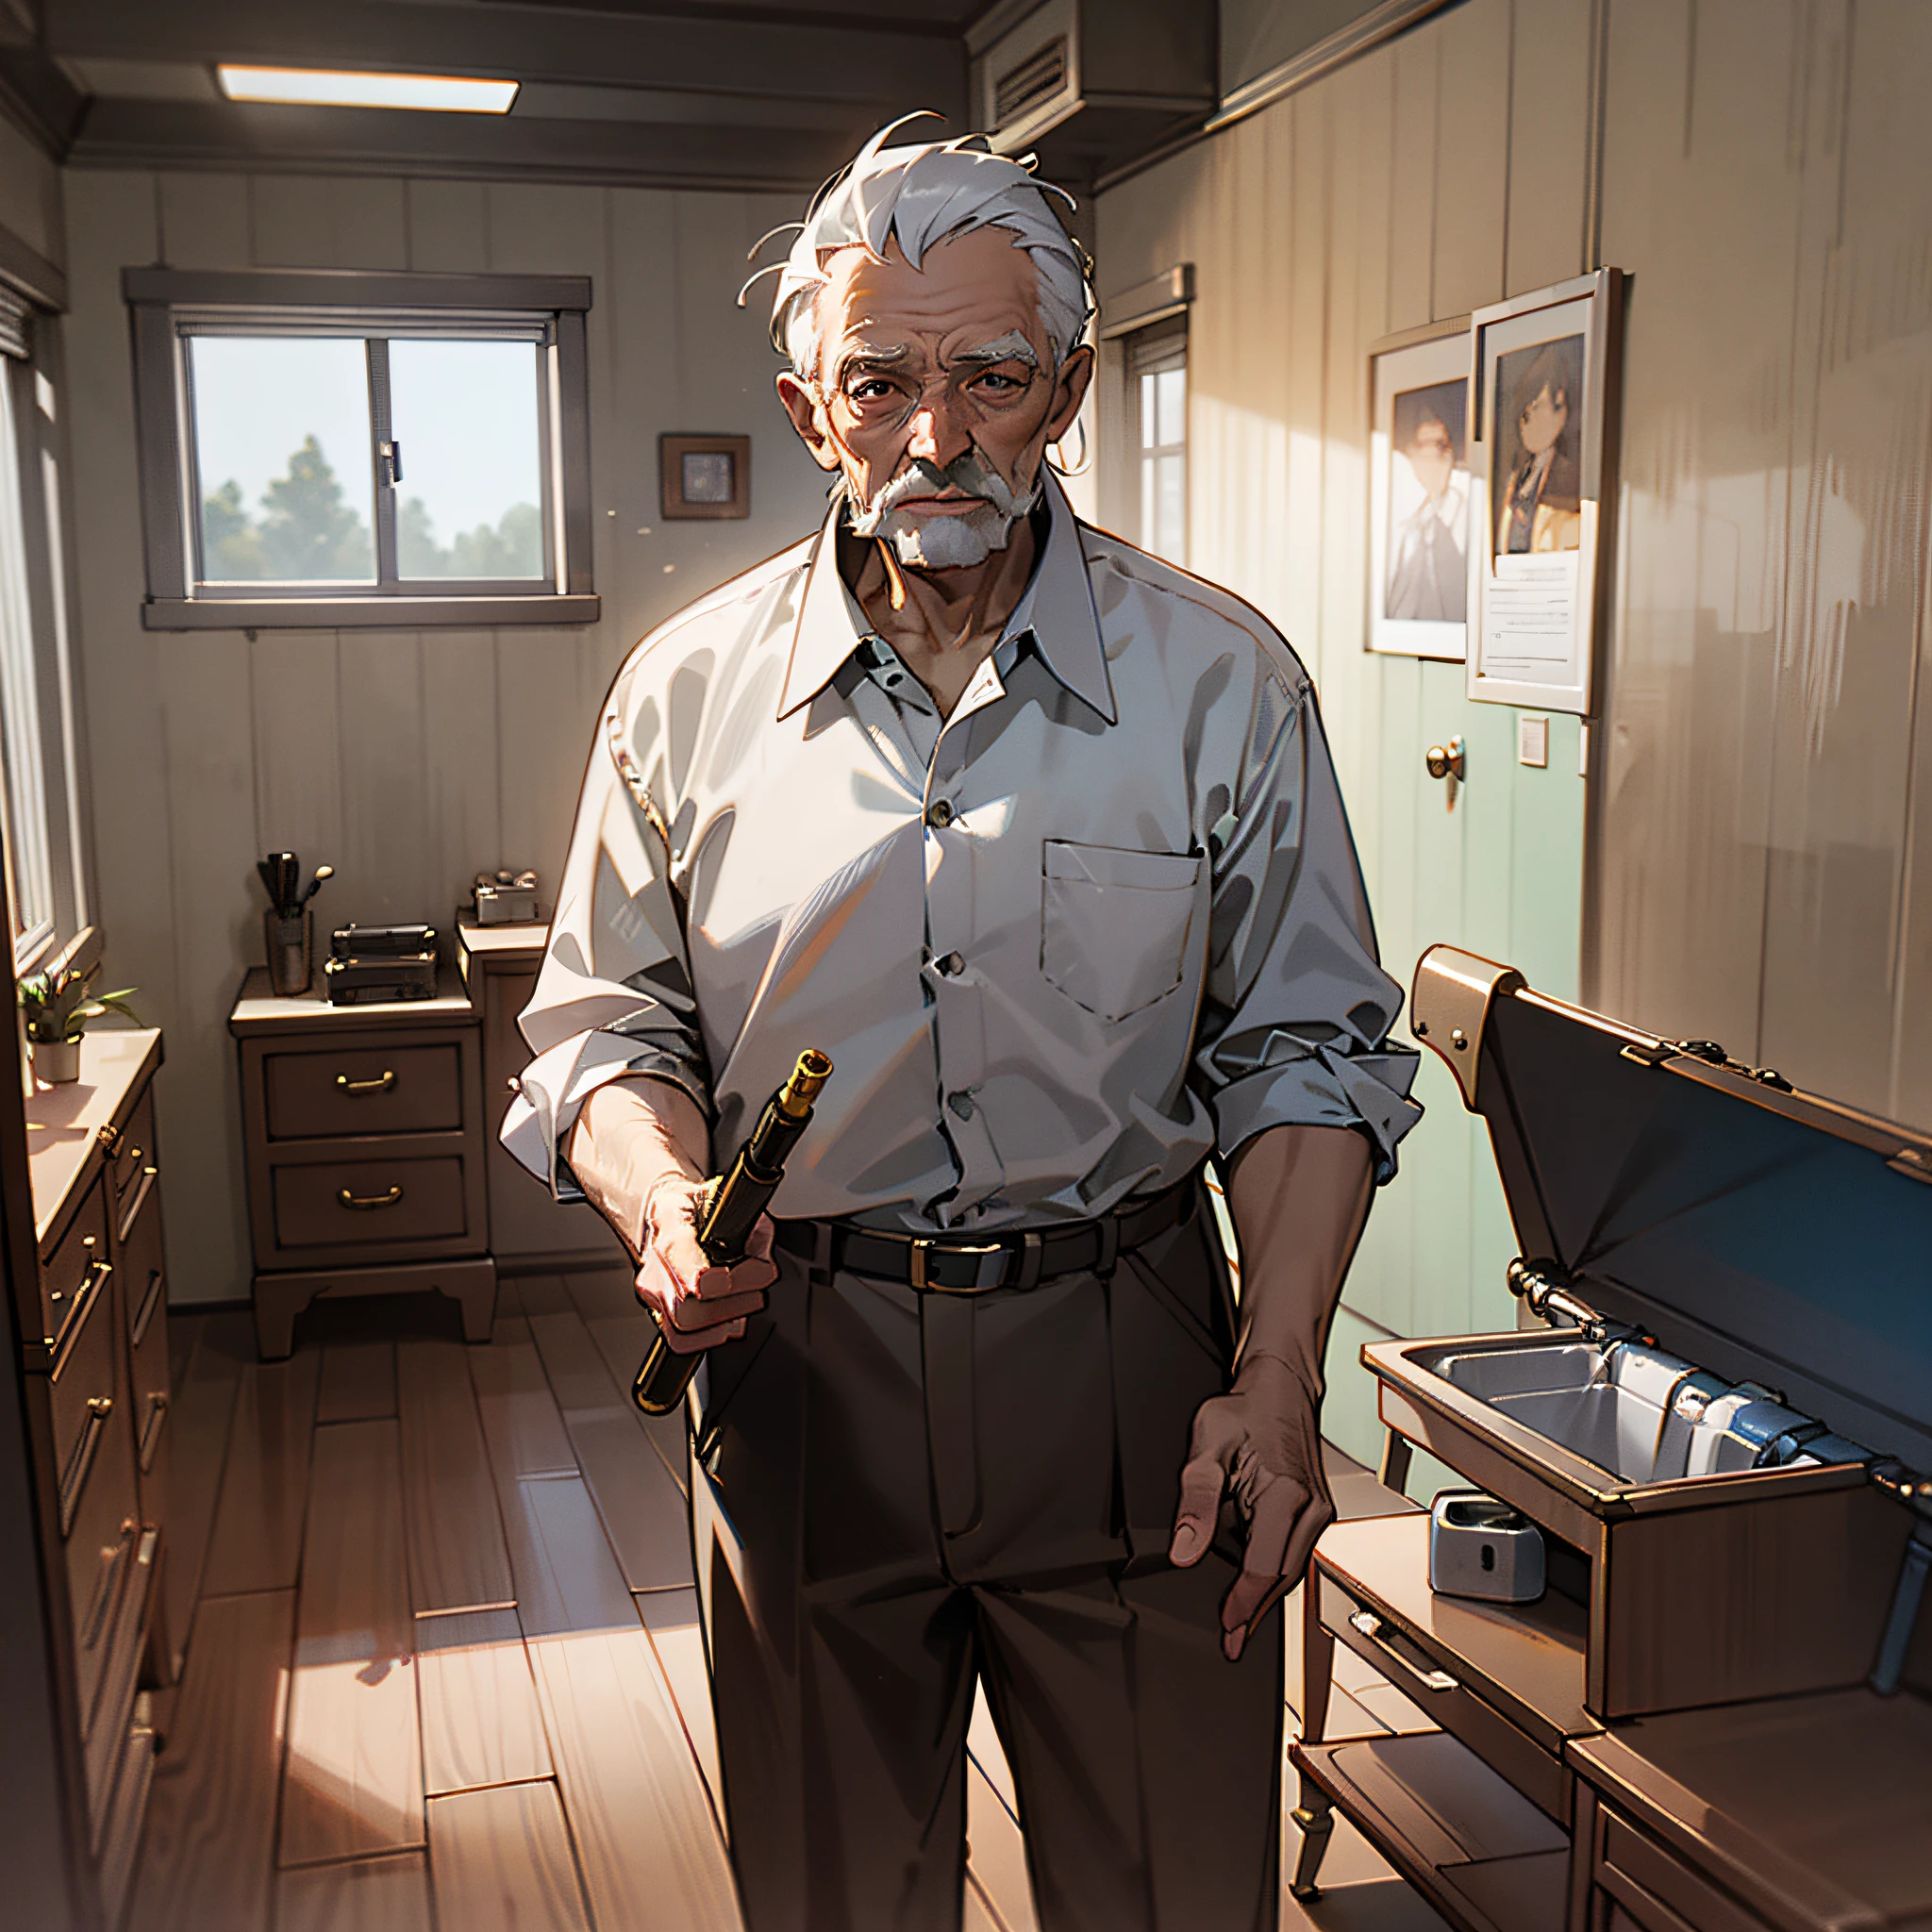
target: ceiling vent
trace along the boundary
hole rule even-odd
[[[1005,129],[1072,98],[1068,37],[1061,33],[1038,51],[1021,58],[1015,64],[992,75],[993,125]]]
[[[982,16],[966,36],[972,61],[972,98],[976,125],[1004,154],[1038,153],[1043,175],[1078,189],[1208,116],[1217,107],[1218,8],[1208,0],[1008,0]]]

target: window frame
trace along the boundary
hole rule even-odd
[[[6,230],[0,228],[0,283],[6,284],[5,303],[19,313],[26,354],[0,353],[0,378],[8,384],[14,436],[0,458],[14,464],[21,511],[25,578],[22,588],[28,623],[38,765],[38,798],[45,841],[47,907],[40,924],[15,935],[21,888],[14,871],[20,841],[6,763],[11,751],[0,733],[0,826],[5,838],[5,893],[9,958],[16,977],[43,964],[91,922],[93,894],[89,795],[74,623],[74,562],[68,539],[66,439],[59,414],[68,399],[58,325],[67,296],[63,276]]]
[[[589,277],[311,270],[184,271],[128,268],[121,278],[133,321],[137,429],[147,591],[141,616],[147,630],[473,626],[594,623],[602,612],[593,586],[586,317],[591,300]],[[371,354],[372,444],[387,417],[387,341],[397,337],[474,333],[504,339],[528,328],[542,354],[538,421],[547,467],[546,575],[528,584],[396,577],[393,481],[373,447],[377,583],[346,583],[341,590],[198,583],[195,568],[199,518],[188,342],[197,334],[328,334],[381,341],[382,358]]]
[[[1141,328],[1125,339],[1125,373],[1131,448],[1135,466],[1134,495],[1139,547],[1184,570],[1188,567],[1191,529],[1189,474],[1191,395],[1187,317],[1184,312]],[[1151,527],[1147,510],[1149,469],[1167,458],[1178,456],[1181,471],[1179,557],[1156,547],[1158,531]],[[1168,443],[1149,443],[1143,401],[1146,379],[1177,370],[1183,375],[1183,399],[1180,441]]]

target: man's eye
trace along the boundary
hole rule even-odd
[[[974,380],[973,387],[983,391],[997,394],[1012,393],[1024,389],[1026,385],[1014,377],[999,371],[987,371]]]
[[[892,385],[885,378],[874,377],[859,379],[848,385],[846,392],[849,399],[855,402],[866,402],[885,399],[893,393]]]

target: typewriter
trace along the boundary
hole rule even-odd
[[[367,925],[352,923],[332,932],[330,957],[324,964],[325,988],[330,1004],[351,1005],[431,999],[437,993],[438,935],[434,927],[419,924]]]

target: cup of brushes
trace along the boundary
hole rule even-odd
[[[263,916],[267,967],[274,994],[291,997],[308,991],[312,971],[312,916],[307,908],[325,880],[332,876],[333,868],[326,864],[319,866],[304,889],[298,857],[292,852],[273,852],[258,862],[257,868],[272,903]]]

